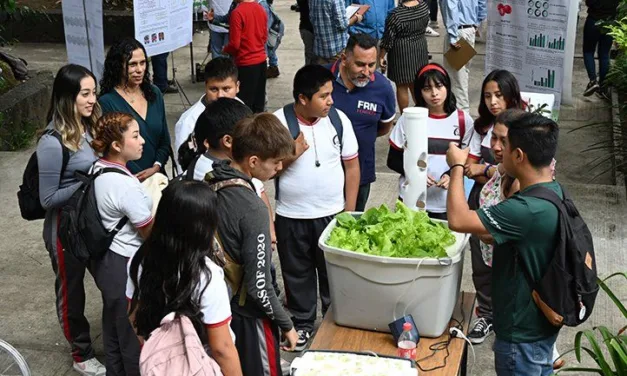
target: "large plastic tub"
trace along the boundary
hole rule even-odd
[[[444,333],[452,316],[460,289],[463,266],[463,251],[470,235],[452,232],[456,238],[455,244],[447,248],[447,254],[453,256],[439,259],[431,258],[416,259],[410,258],[393,258],[367,255],[328,246],[326,242],[336,224],[335,218],[327,227],[319,239],[319,245],[324,251],[326,262],[334,320],[339,325],[383,332],[390,332],[388,324],[407,314],[412,315],[421,336],[428,337],[439,337]],[[362,213],[353,213],[357,216]]]

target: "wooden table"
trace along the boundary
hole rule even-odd
[[[397,346],[391,334],[345,327],[336,325],[333,318],[332,305],[315,336],[310,349],[314,350],[361,351],[372,351],[379,354],[397,356]],[[459,338],[452,338],[448,348],[448,355],[444,368],[432,369],[444,365],[447,352],[443,345],[441,350],[435,352],[429,349],[430,346],[439,342],[445,341],[449,338],[447,330],[440,338],[420,338],[417,349],[417,359],[420,367],[419,374],[452,376],[450,375],[466,374],[466,342]],[[474,307],[475,293],[466,292],[461,294],[452,317],[463,322],[463,332],[467,334]],[[456,325],[455,321],[451,320],[450,326]],[[463,301],[463,318],[461,308]]]

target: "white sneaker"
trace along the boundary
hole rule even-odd
[[[90,359],[83,362],[74,362],[73,367],[78,373],[84,376],[105,376],[106,372],[106,367],[102,364],[94,357]]]
[[[430,27],[428,25],[424,34],[428,37],[438,37],[441,35]]]

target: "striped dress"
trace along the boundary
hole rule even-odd
[[[386,20],[384,34],[381,43],[381,47],[387,51],[388,69],[388,78],[398,84],[412,84],[418,71],[428,63],[428,48],[425,36],[425,31],[429,21],[429,8],[426,2],[423,0],[416,6],[407,7],[402,4],[390,12]]]

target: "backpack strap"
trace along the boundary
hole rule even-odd
[[[194,179],[194,174],[196,165],[201,155],[197,155],[190,163],[187,169],[187,171],[183,179],[183,180],[188,181],[193,181]]]
[[[234,187],[239,186],[247,188],[256,193],[254,188],[251,183],[241,178],[233,178],[229,179],[210,184],[210,187],[216,192],[225,188]]]
[[[96,173],[96,177],[97,177],[105,173],[118,173],[127,176],[129,175],[125,172],[117,168],[111,167],[106,167],[101,169]],[[127,216],[124,216],[110,232],[111,233],[116,234],[125,226],[129,219]]]
[[[237,291],[232,292],[235,294],[239,292],[239,299],[238,303],[241,307],[245,304],[247,292],[246,286],[243,282],[243,273],[242,266],[235,261],[226,251],[223,243],[218,231],[215,231],[215,238],[218,243],[220,251],[218,255],[216,255],[223,265],[223,268],[230,278],[236,279],[235,283],[239,285]],[[223,189],[233,187],[237,187],[239,186],[247,188],[254,192],[255,191],[251,183],[241,178],[233,178],[210,184],[210,187],[216,192]]]
[[[541,186],[535,186],[524,192],[519,193],[524,196],[533,197],[545,200],[550,202],[558,208],[558,210],[562,210],[564,206],[563,200],[553,191],[545,187]],[[562,186],[560,185],[565,198],[566,198],[565,192]]]
[[[545,187],[541,186],[536,186],[524,192],[518,193],[524,196],[533,197],[545,200],[553,204],[557,209],[559,213],[564,213],[565,207],[562,199],[553,191]],[[533,290],[536,283],[532,277],[529,271],[524,264],[518,248],[515,247],[516,257],[520,265],[524,275],[531,289]],[[565,198],[566,194],[563,187],[560,185]]]
[[[294,102],[288,104],[283,107],[284,113],[288,127],[290,133],[295,140],[300,132],[300,128],[294,107]]]
[[[338,136],[338,140],[340,145],[340,158],[343,148],[343,124],[336,108],[335,107],[331,107],[328,116],[332,124],[335,129]]]
[[[464,138],[466,132],[466,128],[465,115],[463,111],[459,109],[457,110],[458,116],[458,122],[460,133],[460,147],[462,147],[463,138]]]
[[[299,136],[300,132],[300,127],[295,111],[294,107],[295,103],[293,102],[284,106],[283,109],[284,114],[288,128],[293,139],[295,139]],[[274,177],[275,191],[275,200],[279,200],[279,176]]]
[[[69,149],[65,146],[63,142],[62,137],[59,132],[54,129],[48,129],[43,133],[49,135],[50,135],[56,138],[59,142],[62,148],[62,165],[60,173],[60,178],[61,180],[68,164],[70,158],[70,154]]]

